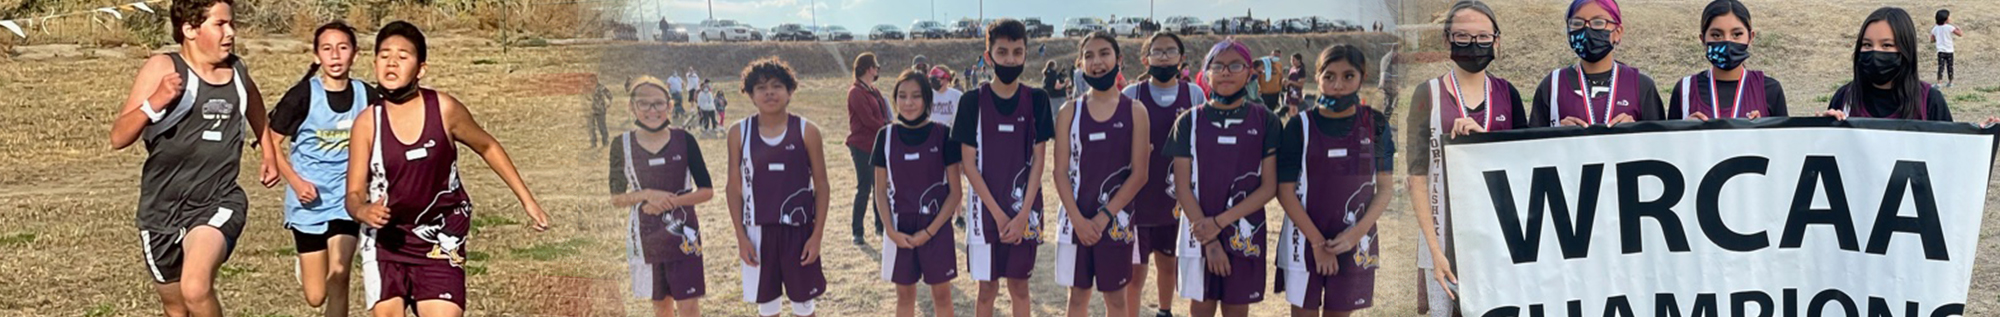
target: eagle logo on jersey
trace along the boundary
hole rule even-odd
[[[451,232],[446,227],[449,218],[470,218],[471,206],[467,204],[436,215],[430,219],[424,220],[418,220],[422,223],[413,229],[412,233],[424,241],[434,244],[425,257],[432,259],[448,260],[453,267],[461,267],[466,261],[462,249],[466,241],[466,232]],[[425,218],[420,214],[419,219]]]

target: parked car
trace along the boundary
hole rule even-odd
[[[907,34],[909,39],[939,39],[946,38],[949,33],[943,24],[935,21],[917,21],[912,24]]]
[[[1077,17],[1067,20],[1062,32],[1065,37],[1072,37],[1085,36],[1092,32],[1101,31],[1105,31],[1105,24],[1103,20],[1092,17]]]
[[[842,26],[835,25],[831,26],[826,26],[816,31],[822,40],[837,41],[851,41],[855,38],[852,32]]]
[[[1053,36],[1055,26],[1044,23],[1040,18],[1026,18],[1021,20],[1026,27],[1029,37],[1034,38],[1039,37],[1044,38]]]
[[[944,30],[944,24],[935,20],[919,20],[910,25],[910,31],[907,36],[910,36],[910,40],[916,40],[916,38],[943,38],[949,34],[951,30]]]
[[[741,24],[733,20],[706,20],[701,23],[700,38],[706,41],[761,41],[764,37],[763,32],[747,25]]]
[[[1334,24],[1332,20],[1322,17],[1313,16],[1301,18],[1311,29],[1313,33],[1339,32],[1339,25]]]
[[[1363,29],[1360,25],[1352,23],[1346,20],[1334,20],[1334,24],[1337,25],[1337,32],[1356,32],[1363,31]]]
[[[983,25],[979,20],[973,19],[963,19],[955,21],[950,29],[949,38],[976,38],[983,37]]]
[[[870,32],[868,38],[871,40],[898,40],[905,39],[905,34],[894,25],[882,24],[874,27]]]
[[[1265,34],[1270,32],[1270,25],[1263,20],[1246,17],[1233,17],[1224,19],[1218,20],[1213,23],[1214,33],[1219,34]]]
[[[1203,22],[1198,18],[1190,16],[1177,16],[1167,18],[1164,22],[1163,28],[1168,31],[1185,35],[1210,33],[1211,26]]]
[[[1142,34],[1149,33],[1147,25],[1153,24],[1148,19],[1141,17],[1128,17],[1118,19],[1109,24],[1105,29],[1114,36],[1121,36],[1134,37]]]
[[[686,26],[670,22],[663,19],[657,23],[660,33],[654,37],[654,41],[667,42],[687,42],[690,37]]]
[[[772,28],[770,32],[770,38],[774,41],[812,41],[817,40],[817,36],[805,27],[799,24],[793,23],[785,23]]]
[[[1309,33],[1313,33],[1314,31],[1311,25],[1302,19],[1296,18],[1291,19],[1286,19],[1279,21],[1275,27],[1274,33],[1298,34]]]

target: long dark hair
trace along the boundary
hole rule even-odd
[[[1896,116],[1903,118],[1916,118],[1922,97],[1928,93],[1918,77],[1918,52],[1913,21],[1904,9],[1893,7],[1883,7],[1870,14],[1857,32],[1853,54],[1853,78],[1849,85],[1848,100],[1850,106],[1865,103],[1858,93],[1861,85],[1868,85],[1868,81],[1862,78],[1863,71],[1859,62],[1861,55],[1861,42],[1859,38],[1864,36],[1868,26],[1878,22],[1886,23],[1892,31],[1894,43],[1898,49],[1896,53],[1902,61],[1898,77],[1892,80],[1891,87],[1902,105],[1896,112]]]

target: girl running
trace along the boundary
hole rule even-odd
[[[1174,260],[1175,241],[1179,235],[1178,211],[1171,185],[1173,157],[1149,148],[1145,152],[1149,157],[1144,186],[1133,199],[1128,210],[1132,215],[1136,233],[1136,250],[1132,279],[1134,285],[1144,286],[1148,261],[1158,262],[1154,267],[1158,274],[1155,280],[1157,300],[1156,315],[1164,317],[1171,316],[1177,272]],[[1148,130],[1146,142],[1149,146],[1162,146],[1167,142],[1170,128],[1178,116],[1197,105],[1206,103],[1206,93],[1202,88],[1184,80],[1185,50],[1180,37],[1170,32],[1157,32],[1148,40],[1142,51],[1150,80],[1125,87],[1122,92],[1128,98],[1136,100],[1144,106]],[[1128,317],[1137,317],[1140,289],[1126,292],[1127,300],[1134,308]]]
[[[314,46],[315,62],[304,80],[293,86],[272,109],[269,140],[291,139],[287,146],[273,147],[289,149],[289,154],[274,155],[280,174],[289,185],[285,201],[285,225],[292,233],[298,255],[297,272],[307,303],[314,307],[323,307],[325,316],[346,316],[349,275],[360,227],[345,211],[346,178],[350,149],[348,149],[350,130],[363,109],[377,101],[362,81],[350,77],[352,62],[357,49],[354,30],[344,22],[334,21],[321,26],[315,31]]]
[[[629,209],[628,263],[632,272],[633,295],[652,301],[655,316],[700,316],[699,300],[706,292],[701,249],[700,224],[694,206],[712,199],[712,183],[696,137],[682,129],[670,128],[671,106],[666,84],[651,76],[640,76],[626,86],[630,93],[629,108],[635,118],[635,128],[612,139],[608,179],[612,205]]]
[[[739,121],[729,130],[728,141],[730,173],[726,196],[738,241],[739,258],[742,263],[744,301],[757,303],[760,316],[777,316],[783,308],[779,298],[783,294],[792,304],[792,315],[813,317],[816,306],[814,300],[825,292],[826,281],[820,259],[829,195],[821,131],[817,125],[789,112],[789,103],[798,86],[792,70],[783,60],[767,58],[751,62],[742,73],[744,92],[754,103],[757,114]]]
[[[1463,135],[1524,128],[1528,123],[1521,121],[1526,111],[1515,87],[1509,81],[1489,75],[1486,70],[1495,57],[1501,33],[1495,16],[1489,6],[1478,0],[1458,1],[1448,10],[1444,24],[1446,41],[1454,64],[1448,73],[1418,85],[1415,91],[1428,93],[1428,98],[1415,98],[1405,125],[1414,128],[1403,144],[1409,146],[1407,191],[1417,216],[1419,243],[1417,266],[1422,274],[1419,309],[1437,317],[1455,315],[1455,292],[1457,280],[1449,255],[1454,243],[1442,233],[1449,232],[1448,206],[1445,201],[1442,146],[1452,138]]]
[[[1285,125],[1278,157],[1279,201],[1287,215],[1278,252],[1280,273],[1276,292],[1283,292],[1293,307],[1292,316],[1348,316],[1355,311],[1372,306],[1375,270],[1380,260],[1374,225],[1391,198],[1394,146],[1388,116],[1362,104],[1358,95],[1365,72],[1366,56],[1359,48],[1342,43],[1322,51],[1315,75],[1321,96],[1315,98],[1317,107],[1307,109]]]
[[[954,316],[949,282],[957,277],[955,235],[949,223],[962,200],[958,144],[949,138],[949,126],[931,121],[930,110],[933,90],[924,71],[911,69],[899,75],[892,87],[897,121],[877,133],[873,158],[878,207],[883,222],[894,228],[884,233],[882,277],[896,285],[896,317],[916,316],[916,283],[928,285],[934,306],[933,316]]]
[[[1750,57],[1749,48],[1757,33],[1751,27],[1751,14],[1745,5],[1737,0],[1716,0],[1709,3],[1702,12],[1701,35],[1705,48],[1705,56],[1712,66],[1710,70],[1685,77],[1675,86],[1667,112],[1667,119],[1687,119],[1702,120],[1740,118],[1781,117],[1788,116],[1782,87],[1777,79],[1766,76],[1763,71],[1749,70],[1743,64]]]
[[[1089,315],[1090,290],[1093,284],[1103,296],[1107,316],[1127,316],[1131,314],[1126,285],[1130,283],[1135,254],[1135,237],[1129,205],[1147,180],[1150,162],[1149,117],[1145,108],[1133,106],[1132,99],[1118,93],[1115,81],[1123,58],[1115,40],[1109,33],[1095,32],[1079,42],[1079,62],[1085,71],[1085,82],[1090,90],[1075,103],[1066,106],[1057,113],[1055,133],[1066,137],[1056,139],[1056,158],[1066,159],[1068,163],[1055,165],[1057,193],[1063,208],[1057,229],[1056,284],[1070,287],[1067,311],[1069,316]]]
[[[346,188],[349,196],[367,198],[346,200],[347,210],[356,221],[366,225],[359,240],[370,309],[374,316],[402,316],[411,307],[420,316],[463,316],[467,299],[464,264],[472,217],[472,204],[458,177],[456,142],[474,150],[511,189],[532,221],[532,230],[546,231],[549,220],[525,184],[501,143],[482,128],[465,105],[447,93],[419,87],[418,82],[424,75],[427,58],[426,38],[415,25],[402,21],[388,23],[377,33],[375,69],[381,100],[356,119],[351,142]]]
[[[1010,297],[1012,316],[1027,316],[1030,312],[1031,299],[1028,281],[1034,269],[1036,249],[1042,239],[1041,191],[1044,144],[1054,133],[1047,92],[1021,84],[1019,77],[1025,67],[1028,39],[1024,23],[1011,19],[1001,19],[988,29],[985,54],[995,61],[995,79],[961,98],[952,137],[961,144],[963,158],[969,159],[974,172],[965,173],[970,200],[966,204],[968,268],[980,286],[973,312],[979,317],[991,316],[1001,280],[1005,279]]]
[[[213,287],[216,270],[228,259],[245,224],[244,213],[248,207],[245,192],[236,182],[245,136],[261,136],[268,132],[262,99],[243,61],[232,52],[235,33],[231,0],[185,0],[173,2],[170,12],[174,40],[181,45],[178,52],[150,56],[135,76],[134,84],[112,124],[110,138],[112,149],[122,149],[143,140],[147,158],[141,169],[140,191],[135,223],[142,241],[143,258],[166,316],[221,316],[223,309]],[[260,177],[266,188],[277,184],[276,166],[271,164],[276,151],[264,146]]]
[[[1277,116],[1261,104],[1245,101],[1252,91],[1245,88],[1254,76],[1249,49],[1237,39],[1229,38],[1213,46],[1205,59],[1207,77],[1216,90],[1211,92],[1207,103],[1177,119],[1164,153],[1175,156],[1173,186],[1182,211],[1182,231],[1177,243],[1181,276],[1179,295],[1192,300],[1193,316],[1214,317],[1219,307],[1223,316],[1247,316],[1249,304],[1261,302],[1266,288],[1266,233],[1263,206],[1277,192],[1275,162],[1281,124]]]
[[[1622,40],[1625,30],[1622,24],[1622,15],[1616,0],[1573,0],[1566,15],[1570,47],[1580,59],[1576,65],[1552,70],[1537,86],[1534,99],[1543,110],[1534,112],[1528,124],[1534,127],[1610,125],[1629,122],[1659,120],[1663,118],[1662,104],[1652,79],[1638,70],[1616,61],[1612,52]]]

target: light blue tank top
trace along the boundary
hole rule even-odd
[[[318,200],[311,202],[299,202],[295,191],[287,187],[285,200],[286,226],[305,233],[323,234],[330,220],[352,220],[344,209],[350,133],[354,120],[367,107],[368,91],[362,81],[350,79],[349,88],[355,92],[352,105],[346,113],[332,111],[320,77],[310,78],[310,111],[292,138],[290,158],[293,167],[301,177],[315,185],[318,192]]]

